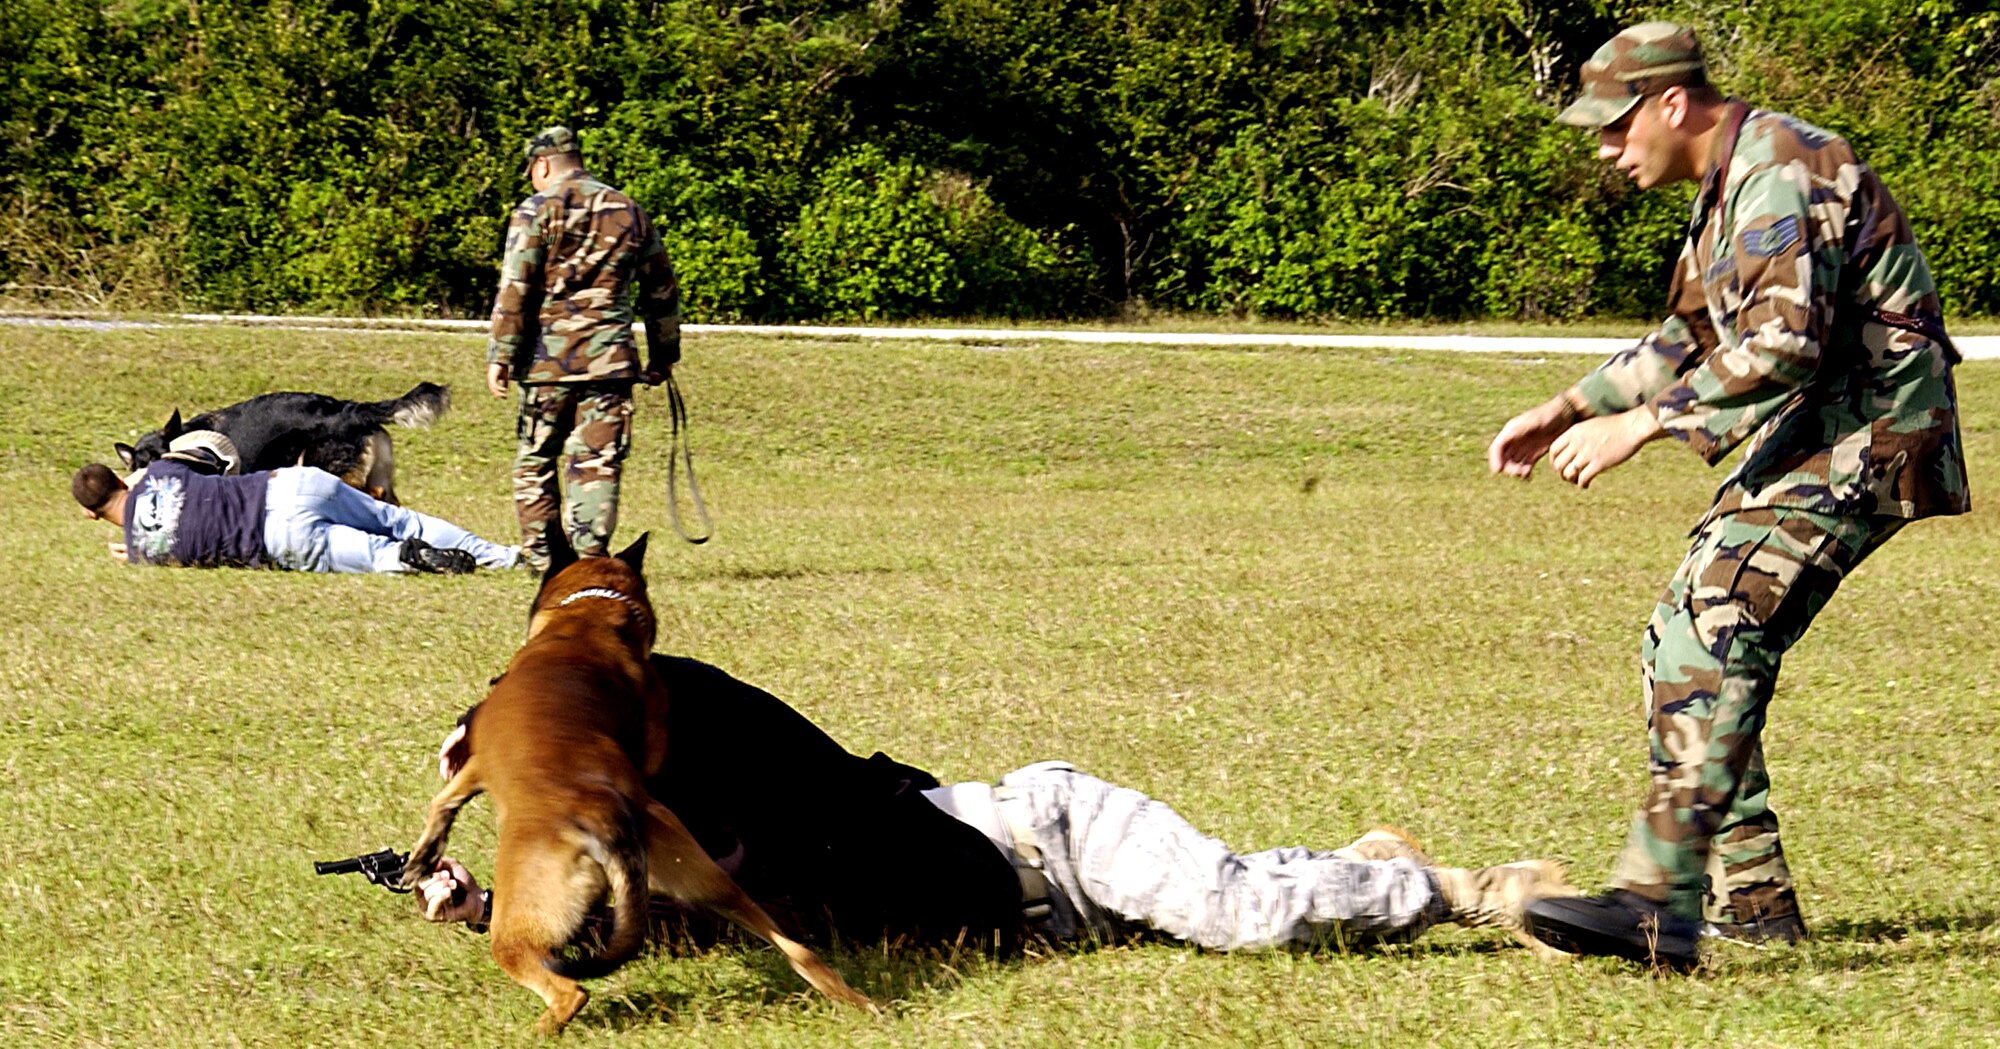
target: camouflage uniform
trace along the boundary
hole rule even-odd
[[[1689,918],[1741,924],[1794,915],[1798,906],[1781,848],[1759,738],[1781,660],[1850,571],[1908,520],[1969,510],[1952,371],[1959,359],[1944,331],[1933,279],[1902,210],[1846,141],[1797,119],[1729,102],[1673,276],[1667,322],[1635,346],[1610,358],[1565,394],[1588,414],[1605,415],[1648,404],[1664,428],[1712,465],[1748,440],[1742,463],[1724,483],[1647,626],[1641,649],[1651,748],[1651,786],[1611,881]],[[1586,94],[1560,119],[1589,128],[1616,121],[1648,92],[1702,65],[1691,33],[1657,22],[1620,34],[1584,68]]]
[[[513,485],[526,559],[539,567],[546,562],[546,529],[558,514],[557,460],[560,455],[568,498],[563,518],[572,543],[580,554],[606,554],[616,523],[621,466],[630,448],[633,383],[642,373],[632,330],[635,315],[645,322],[650,371],[663,372],[679,359],[678,279],[649,217],[627,196],[579,170],[525,200],[512,214],[492,318],[488,363],[506,362],[521,391]],[[551,128],[528,141],[527,159],[578,151],[574,135],[567,128]]]

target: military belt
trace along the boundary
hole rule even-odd
[[[995,808],[1010,837],[1014,852],[1014,867],[1020,882],[1022,891],[1021,910],[1024,919],[1032,924],[1043,923],[1051,917],[1053,888],[1046,875],[1043,855],[1036,842],[1030,806],[1026,798],[1010,788],[1002,786],[994,789]]]

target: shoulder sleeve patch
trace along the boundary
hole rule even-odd
[[[1795,215],[1786,215],[1767,228],[1747,231],[1742,236],[1742,251],[1747,255],[1763,257],[1774,257],[1784,253],[1797,244],[1800,238],[1800,219]]]

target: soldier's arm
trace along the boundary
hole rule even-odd
[[[539,315],[544,288],[543,269],[546,251],[535,200],[517,209],[510,220],[500,272],[499,288],[493,306],[487,356],[488,364],[515,365],[532,347],[532,341],[538,338]]]
[[[1586,417],[1609,416],[1647,403],[1700,361],[1716,341],[1707,317],[1691,242],[1684,244],[1676,265],[1670,296],[1673,313],[1660,327],[1629,349],[1614,354],[1567,391],[1564,397]]]
[[[1738,344],[1712,353],[1651,401],[1661,426],[1713,465],[1755,432],[1772,416],[1782,409],[1815,374],[1821,359],[1820,335],[1830,326],[1841,258],[1839,243],[1813,244],[1822,220],[1840,230],[1840,216],[1816,215],[1807,195],[1812,178],[1803,164],[1795,162],[1752,172],[1738,188],[1730,237],[1734,246],[1735,282],[1741,297],[1735,320]],[[1844,205],[1834,199],[1817,207],[1844,211]]]
[[[679,360],[681,335],[680,296],[677,274],[649,217],[645,217],[644,245],[636,271],[638,283],[637,309],[644,320],[648,349],[648,372],[663,373]]]

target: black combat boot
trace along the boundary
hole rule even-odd
[[[1530,933],[1545,944],[1568,953],[1620,957],[1668,969],[1692,970],[1698,962],[1696,943],[1701,924],[1673,914],[1662,905],[1625,890],[1616,890],[1597,896],[1547,897],[1527,903],[1524,921]]]

